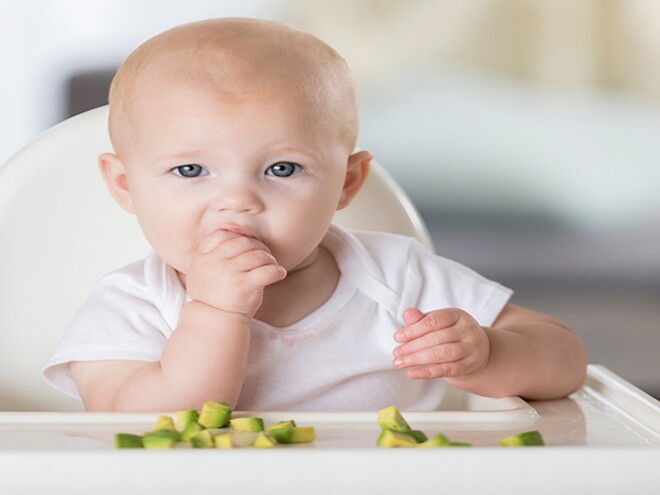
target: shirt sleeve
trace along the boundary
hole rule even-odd
[[[457,307],[469,313],[482,326],[491,326],[510,298],[513,292],[509,289],[477,273],[464,265],[432,253],[419,243],[415,241],[410,244],[404,276],[399,315],[408,307],[415,307],[424,312],[451,307]]]
[[[69,326],[51,358],[42,371],[42,375],[46,382],[58,390],[70,396],[79,398],[79,394],[71,375],[69,363],[75,361],[112,360],[136,360],[153,362],[158,361],[171,330],[158,309],[151,299],[145,285],[141,283],[140,277],[128,270],[115,272],[104,277],[94,289]]]

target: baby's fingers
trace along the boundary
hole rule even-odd
[[[394,360],[394,365],[398,368],[410,368],[408,367],[453,363],[467,357],[465,346],[458,342],[455,342],[424,349],[414,352],[406,354],[397,354]]]
[[[435,330],[439,330],[453,326],[458,322],[462,314],[461,310],[454,308],[449,308],[430,312],[423,316],[412,324],[408,323],[419,315],[411,313],[415,309],[409,309],[404,312],[404,317],[406,320],[407,326],[397,331],[394,335],[395,340],[399,342],[406,342],[420,337]]]
[[[407,370],[407,376],[412,379],[423,379],[442,378],[459,377],[468,373],[470,369],[470,365],[466,359],[455,362],[438,364],[415,368]]]
[[[287,272],[285,268],[278,264],[268,264],[253,269],[246,274],[249,279],[249,283],[254,287],[264,287],[282,280],[287,277]]]

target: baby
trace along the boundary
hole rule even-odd
[[[358,112],[351,74],[344,60],[321,40],[280,23],[247,19],[215,19],[180,26],[152,38],[132,53],[118,71],[111,86],[109,129],[114,152],[99,157],[100,170],[112,196],[126,210],[135,214],[153,250],[149,257],[103,277],[75,318],[43,373],[47,381],[64,392],[82,398],[86,410],[157,411],[199,408],[207,400],[226,401],[241,410],[375,410],[393,404],[404,410],[433,410],[439,406],[446,382],[473,393],[491,396],[520,395],[531,400],[569,395],[583,383],[587,359],[583,343],[573,331],[557,319],[509,304],[510,291],[460,265],[428,252],[415,240],[391,234],[346,231],[331,224],[334,212],[350,204],[367,177],[372,156],[368,151],[355,152],[358,132]]]

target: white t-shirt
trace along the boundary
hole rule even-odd
[[[414,239],[392,234],[368,232],[350,232],[333,225],[322,243],[334,256],[341,273],[338,284],[331,298],[314,312],[291,326],[276,328],[257,320],[251,322],[251,344],[243,389],[236,408],[242,410],[338,411],[342,410],[371,411],[392,405],[404,410],[436,410],[443,396],[445,382],[439,379],[412,380],[393,365],[394,333],[404,326],[401,313],[410,306],[425,312],[446,307],[458,307],[468,312],[483,326],[491,325],[510,297],[511,291],[459,264],[431,253]],[[43,372],[45,380],[59,390],[74,397],[79,396],[69,370],[69,362],[92,360],[159,360],[168,339],[177,326],[181,308],[188,298],[173,269],[165,264],[154,252],[148,257],[109,274],[100,281],[74,319]]]

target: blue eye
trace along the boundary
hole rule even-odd
[[[288,162],[279,162],[272,165],[266,170],[266,174],[269,175],[279,177],[289,177],[297,174],[302,171],[302,167],[294,163]]]
[[[195,164],[185,164],[187,165],[178,166],[171,170],[176,175],[187,178],[195,178],[204,175],[208,173],[202,166]]]

